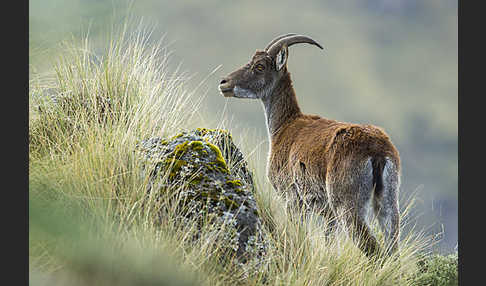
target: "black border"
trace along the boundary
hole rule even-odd
[[[477,285],[478,281],[483,280],[481,276],[484,267],[481,261],[481,252],[479,248],[484,244],[486,237],[482,230],[486,217],[482,212],[486,207],[483,199],[479,197],[484,193],[485,185],[476,178],[484,177],[484,168],[474,166],[484,160],[478,156],[483,156],[484,141],[481,137],[485,128],[481,126],[474,126],[474,123],[485,123],[483,118],[484,106],[481,99],[484,93],[484,88],[478,84],[483,80],[484,58],[480,55],[484,54],[484,10],[479,7],[475,7],[471,4],[480,3],[476,1],[458,1],[458,111],[458,205],[458,221],[459,285]]]
[[[3,177],[2,208],[2,239],[3,249],[7,250],[7,256],[3,257],[5,268],[2,276],[3,284],[28,285],[28,265],[29,261],[28,244],[28,103],[29,74],[28,47],[29,31],[28,27],[29,1],[14,1],[5,6],[1,24],[3,28],[2,55],[3,81],[2,96],[3,102],[1,115],[2,129],[2,171]]]

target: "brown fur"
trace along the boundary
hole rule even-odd
[[[353,229],[360,248],[368,255],[375,254],[380,248],[371,230],[367,216],[368,204],[372,206],[371,211],[380,218],[380,224],[385,231],[389,232],[392,250],[396,250],[399,233],[398,202],[398,193],[400,166],[399,154],[384,131],[376,126],[346,123],[328,119],[315,115],[308,115],[301,113],[286,64],[279,70],[275,70],[275,56],[264,51],[257,51],[249,64],[230,74],[222,81],[220,88],[225,96],[256,98],[261,99],[265,107],[270,143],[270,150],[268,160],[268,177],[276,189],[290,195],[300,207],[311,206],[321,208],[324,214],[334,217],[341,217],[345,226]],[[265,72],[254,70],[257,64],[265,64]],[[281,49],[284,53],[287,48],[285,45],[274,50]],[[386,172],[383,170],[388,163]],[[390,177],[383,178],[384,174]]]

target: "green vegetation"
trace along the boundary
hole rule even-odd
[[[229,173],[229,171],[225,160],[223,157],[221,152],[219,148],[213,144],[207,142],[212,151],[216,153],[217,156],[214,162],[214,168],[217,168],[223,171],[224,172]]]
[[[114,32],[102,54],[91,48],[89,36],[81,42],[65,42],[63,53],[59,55],[52,74],[40,77],[33,73],[30,80],[29,99],[29,271],[30,285],[421,285],[445,280],[458,281],[453,266],[458,256],[443,261],[438,257],[424,263],[419,254],[428,246],[429,238],[413,232],[403,235],[400,253],[389,259],[382,257],[368,260],[349,238],[342,233],[326,237],[327,226],[318,216],[289,212],[285,202],[264,179],[257,180],[255,195],[263,220],[270,247],[264,264],[256,272],[226,256],[218,242],[226,234],[224,229],[215,230],[211,224],[198,225],[196,221],[184,219],[175,212],[157,213],[163,203],[168,210],[176,210],[177,200],[170,191],[163,197],[145,197],[149,177],[140,173],[142,167],[134,148],[141,139],[157,136],[169,138],[194,125],[194,115],[199,114],[198,103],[194,94],[187,92],[183,78],[168,72],[162,44],[149,42],[150,29],[142,25],[132,30],[132,24],[127,22]],[[228,165],[218,148],[219,154],[214,167],[228,169]],[[180,153],[190,147],[197,151],[202,146],[195,141],[179,148]],[[250,158],[250,167],[258,170],[261,159],[257,156]],[[159,177],[162,182],[170,182],[171,168]],[[174,158],[171,164],[176,168],[185,164]],[[234,201],[224,197],[227,207],[233,207]],[[184,185],[172,185],[173,190],[180,190]],[[239,180],[225,182],[239,186]],[[402,215],[407,218],[409,205]]]
[[[242,184],[240,180],[229,180],[225,182],[227,183],[226,184],[230,185],[231,186],[242,186]]]
[[[165,165],[167,165],[168,166],[170,171],[169,176],[170,179],[172,179],[176,176],[180,169],[182,167],[188,164],[187,163],[187,162],[183,160],[179,160],[174,158],[169,158],[164,160]]]
[[[458,253],[456,252],[455,254],[451,254],[444,256],[435,254],[427,256],[423,255],[419,261],[419,271],[417,275],[413,280],[415,285],[434,285],[447,286],[458,285]]]

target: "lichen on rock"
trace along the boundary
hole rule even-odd
[[[139,143],[138,148],[142,153],[146,162],[144,172],[149,171],[149,183],[148,193],[156,192],[161,193],[176,185],[185,185],[179,189],[180,201],[187,217],[211,216],[216,224],[224,225],[224,245],[245,263],[249,258],[253,261],[263,255],[266,248],[262,234],[262,225],[253,193],[253,177],[241,152],[233,142],[230,134],[226,130],[198,128],[194,130],[178,134],[168,139],[164,139],[157,137],[146,139]],[[164,180],[157,180],[157,176],[167,176]],[[159,181],[163,183],[155,185]]]

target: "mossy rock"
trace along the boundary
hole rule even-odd
[[[247,161],[245,159],[243,154],[235,144],[234,144],[232,136],[228,131],[220,129],[198,128],[192,131],[196,134],[208,139],[211,143],[217,146],[221,151],[223,157],[227,163],[229,168],[232,175],[238,178],[245,184],[249,186],[254,191],[254,186],[253,175],[249,169]]]
[[[151,183],[147,192],[162,192],[175,189],[174,186],[185,186],[178,189],[182,201],[187,203],[180,207],[186,211],[185,215],[190,217],[210,215],[215,218],[215,222],[225,224],[234,230],[227,231],[230,235],[225,243],[242,261],[246,261],[249,255],[263,255],[265,248],[262,237],[261,221],[253,194],[253,177],[241,152],[233,142],[230,134],[226,130],[198,128],[194,130],[181,133],[166,139],[156,137],[143,140],[138,146],[147,163],[145,171],[149,170]]]

